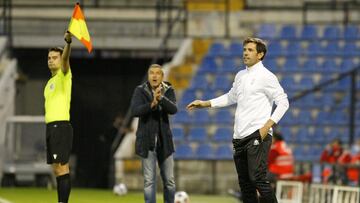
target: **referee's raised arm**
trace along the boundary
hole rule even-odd
[[[62,65],[61,69],[64,74],[66,74],[70,68],[70,61],[69,61],[71,50],[71,46],[72,38],[71,33],[67,31],[64,35],[64,39],[66,43],[64,47],[63,53],[62,56]]]

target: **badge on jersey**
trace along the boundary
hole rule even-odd
[[[54,83],[50,84],[50,88],[49,86],[50,90],[52,90],[52,92],[55,88],[55,84]]]

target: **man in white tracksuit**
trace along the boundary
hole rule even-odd
[[[217,108],[237,104],[235,119],[233,139],[234,155],[233,156],[244,203],[254,203],[259,201],[269,203],[278,202],[266,176],[268,171],[267,164],[268,155],[272,140],[272,126],[280,120],[289,107],[287,95],[279,83],[277,77],[261,64],[267,52],[265,43],[261,39],[255,38],[246,38],[243,43],[243,59],[246,69],[239,71],[236,76],[231,89],[228,93],[214,99],[206,101],[196,100],[190,103],[187,107],[188,111],[197,108],[203,108],[208,107]],[[277,105],[276,109],[272,112],[273,102]],[[261,194],[257,198],[257,191]]]

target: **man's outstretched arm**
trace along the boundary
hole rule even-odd
[[[70,57],[71,50],[71,46],[72,38],[71,33],[67,31],[64,36],[64,39],[66,43],[63,51],[62,58],[62,66],[61,68],[63,73],[65,74],[69,71],[70,67],[69,57]]]

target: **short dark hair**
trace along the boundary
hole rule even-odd
[[[263,60],[265,56],[267,51],[267,47],[265,42],[262,40],[258,38],[254,38],[250,37],[248,38],[246,38],[243,42],[243,46],[244,46],[249,43],[255,43],[256,45],[256,51],[259,53],[264,53],[263,57],[259,60]]]
[[[333,143],[337,142],[339,145],[342,145],[342,143],[341,139],[337,138],[336,138],[332,140],[332,144]]]
[[[61,47],[51,47],[53,48],[49,48],[48,52],[59,52],[61,56],[63,52],[63,48]]]
[[[275,131],[273,134],[273,138],[278,141],[283,141],[284,139],[282,135],[279,131]]]

